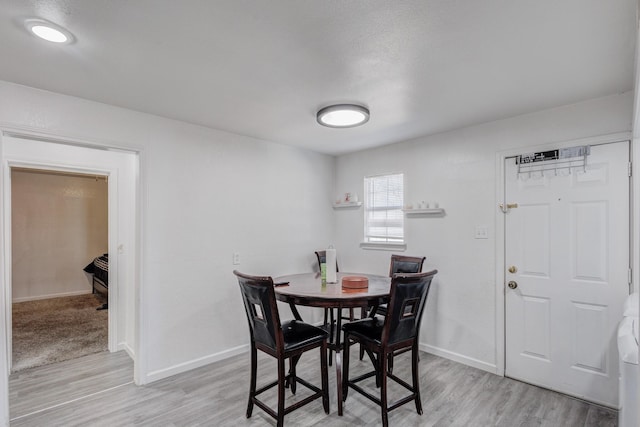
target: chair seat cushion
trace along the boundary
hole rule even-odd
[[[303,322],[295,320],[291,320],[283,323],[282,326],[284,341],[284,351],[294,350],[301,347],[321,341],[327,338],[328,334],[325,330]]]
[[[367,318],[347,323],[343,327],[343,331],[347,332],[357,338],[363,338],[380,344],[384,322],[382,319],[375,317],[373,318]]]

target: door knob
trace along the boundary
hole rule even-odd
[[[509,272],[512,273],[512,274],[518,272],[517,267],[512,265],[508,269]]]
[[[511,289],[516,289],[518,285],[517,282],[513,281],[509,281],[508,283],[508,287]]]
[[[510,209],[513,209],[518,208],[518,204],[516,203],[510,203],[506,204],[506,205],[501,203],[500,205],[499,203],[499,207],[503,213],[508,213]]]

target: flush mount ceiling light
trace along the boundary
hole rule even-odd
[[[341,104],[337,105],[333,105],[320,109],[317,114],[317,122],[324,126],[336,128],[346,128],[358,126],[366,123],[369,119],[369,110],[363,106],[351,104]]]
[[[34,18],[25,20],[25,26],[27,30],[36,36],[50,42],[61,44],[68,44],[74,41],[74,36],[67,30],[57,25],[43,19]]]

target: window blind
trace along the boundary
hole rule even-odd
[[[365,219],[365,243],[404,243],[404,224],[403,203],[404,183],[403,174],[391,174],[365,178],[365,205],[364,209]]]

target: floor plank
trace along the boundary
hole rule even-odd
[[[133,379],[133,362],[126,352],[122,351],[114,353],[103,352],[44,366],[23,370],[10,375],[9,382],[10,418],[15,418],[106,390],[110,388],[132,383]]]
[[[242,355],[231,359],[210,365],[140,387],[129,384],[13,420],[11,426],[234,426],[256,426],[275,425],[275,421],[256,406],[251,419],[245,419],[248,392],[249,356]],[[415,426],[501,426],[507,427],[528,426],[617,426],[617,415],[615,411],[593,405],[553,392],[456,363],[430,354],[422,353],[420,363],[423,416],[418,415],[412,402],[391,412],[389,416],[390,425]],[[337,416],[335,370],[330,366],[331,414],[325,415],[320,399],[287,415],[284,424],[292,426],[380,426],[380,411],[376,405],[351,390],[345,403],[344,417]],[[311,351],[300,362],[298,373],[313,383],[319,383],[318,355]],[[12,378],[12,385],[22,406],[27,406],[34,384],[18,384],[23,380],[28,383],[40,375],[32,373],[33,378]],[[259,386],[275,379],[276,365],[271,357],[259,356]],[[38,394],[69,395],[70,390],[60,391],[56,389],[70,380],[60,379],[41,384]],[[407,354],[397,357],[395,370],[403,378],[409,378],[409,359]],[[351,360],[351,368],[354,376],[370,368],[370,362],[358,360],[356,351]],[[287,390],[288,403],[304,397],[304,388],[299,386],[297,396],[292,396]],[[405,389],[391,387],[390,400],[399,397]],[[264,400],[275,405],[275,392]],[[373,381],[364,385],[377,394]],[[59,395],[54,401],[63,400]]]

